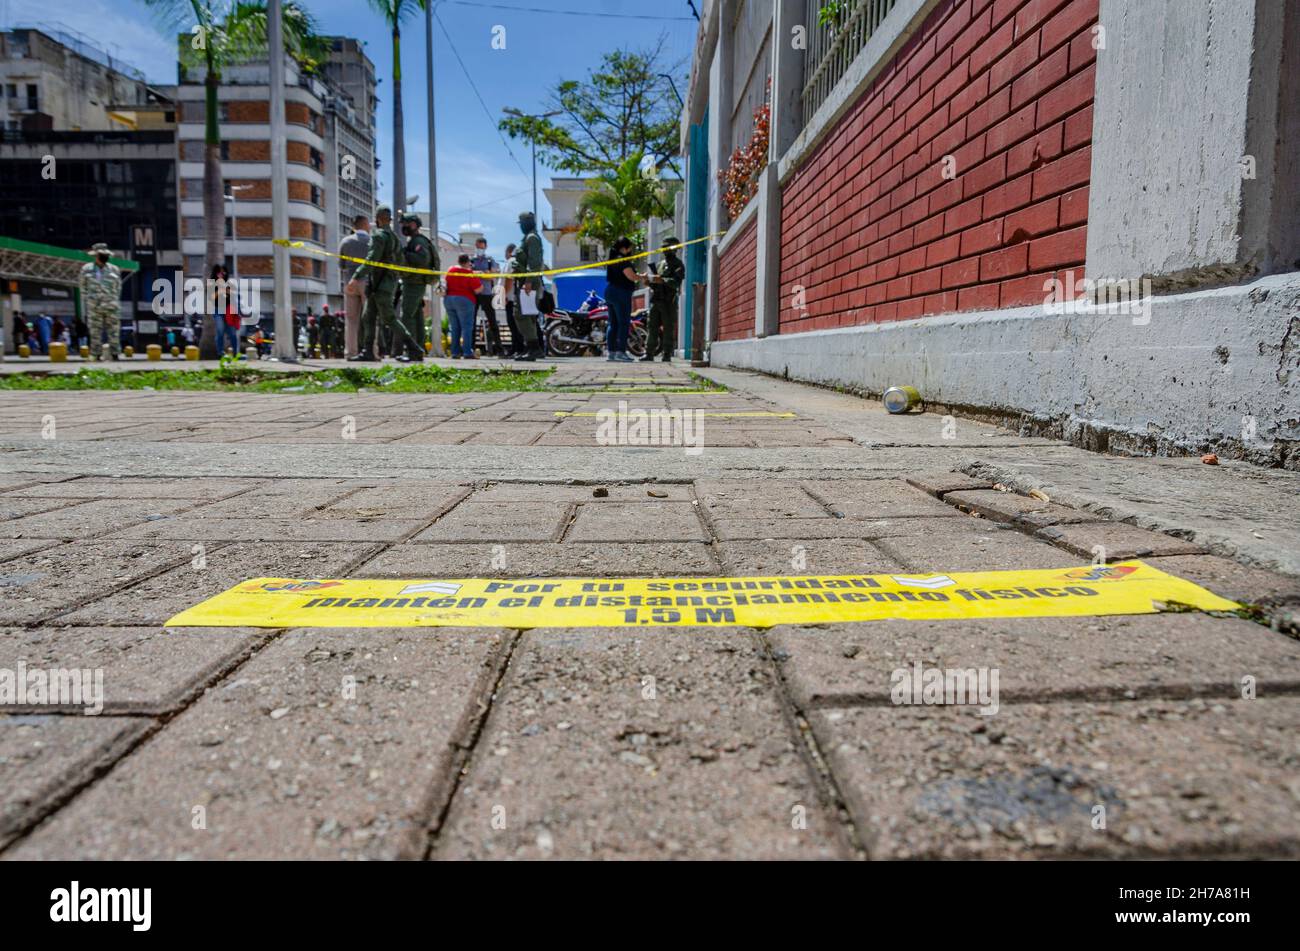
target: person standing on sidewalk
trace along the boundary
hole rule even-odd
[[[632,358],[627,353],[627,342],[631,324],[632,296],[641,278],[628,262],[607,264],[607,285],[604,294],[609,314],[607,345],[609,361],[632,362]],[[624,237],[616,240],[611,250],[613,260],[632,254],[633,244],[629,238]]]
[[[449,317],[452,358],[476,359],[474,348],[474,332],[476,299],[481,283],[472,273],[470,255],[460,254],[457,265],[448,269],[445,277],[446,293],[444,301]]]
[[[403,362],[423,362],[425,355],[424,346],[425,334],[423,310],[424,299],[429,283],[434,279],[432,274],[404,271],[399,273],[402,286],[402,322],[408,338],[404,353],[397,358]],[[407,240],[403,252],[405,266],[434,272],[440,268],[438,254],[431,240],[421,233],[421,220],[414,212],[405,212],[401,218],[401,230]]]
[[[120,352],[120,304],[121,274],[119,269],[111,263],[109,247],[104,243],[97,243],[90,248],[95,260],[82,266],[79,282],[82,302],[89,318],[91,359],[100,359],[105,333],[111,359],[118,360]]]
[[[511,357],[518,357],[526,352],[516,318],[517,304],[515,290],[515,281],[510,278],[503,278],[502,285],[505,312],[511,338]],[[516,249],[516,244],[507,244],[505,251],[505,263],[504,270],[509,273],[515,271],[515,263],[513,259]]]
[[[397,271],[383,265],[402,265],[399,237],[391,230],[392,214],[389,205],[381,205],[376,208],[375,221],[376,227],[372,235],[366,261],[356,273],[353,279],[364,279],[366,283],[366,304],[362,315],[358,355],[348,358],[354,362],[375,361],[376,332],[380,329],[386,331],[394,343],[400,337],[406,336],[405,329],[397,325],[394,307],[398,282]]]
[[[345,303],[344,326],[344,356],[350,358],[357,355],[360,320],[364,309],[365,299],[364,284],[354,278],[361,265],[357,261],[341,260],[340,269]],[[338,254],[363,260],[369,252],[369,219],[363,215],[357,215],[353,222],[354,233],[343,239]]]
[[[544,352],[536,316],[536,303],[543,289],[542,277],[534,276],[513,280],[514,288],[519,300],[516,323],[521,333],[525,352],[514,359],[533,362]],[[534,274],[543,269],[542,241],[536,230],[536,219],[531,211],[520,212],[519,219],[523,240],[514,257],[512,272]],[[524,314],[523,297],[525,291],[534,303],[530,309],[532,314]]]
[[[685,267],[674,246],[680,243],[677,237],[669,236],[666,241],[668,248],[659,264],[651,269],[650,285],[651,293],[651,303],[648,321],[648,343],[643,362],[653,361],[657,352],[662,348],[662,360],[669,363],[675,348],[677,305],[680,289],[685,277]]]
[[[480,290],[477,292],[475,318],[481,310],[485,318],[485,329],[484,342],[487,355],[496,356],[504,356],[504,351],[495,314],[494,301],[495,279],[487,277],[480,276]],[[471,268],[480,275],[497,273],[498,267],[496,260],[487,253],[488,241],[484,238],[478,238],[475,243],[476,254],[471,261]]]

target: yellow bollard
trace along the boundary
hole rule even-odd
[[[135,354],[134,347],[130,345],[128,345],[123,348],[123,355],[127,358],[133,358]]]
[[[51,342],[49,345],[49,356],[50,362],[66,362],[67,358],[67,345],[62,342]]]
[[[30,346],[26,344],[23,344],[18,347],[18,355],[25,360],[31,356],[31,350]]]
[[[161,361],[162,349],[160,345],[156,344],[149,344],[146,349],[146,356],[149,361]]]
[[[433,346],[431,340],[427,340],[424,344],[424,347],[426,354],[431,354]]]
[[[82,345],[79,349],[79,356],[83,359],[90,359],[90,347]]]
[[[197,361],[199,358],[199,348],[194,345],[188,345],[185,349],[185,359],[188,361]]]
[[[172,345],[170,348],[170,354],[174,359],[180,355],[180,350],[178,346]]]

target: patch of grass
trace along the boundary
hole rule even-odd
[[[542,390],[551,371],[469,370],[442,367],[433,364],[352,366],[307,372],[287,372],[255,369],[242,362],[226,358],[217,369],[191,370],[147,370],[115,372],[96,368],[84,368],[73,374],[29,372],[0,376],[0,390],[165,390],[218,391],[233,390],[264,393],[344,393],[368,390],[401,393],[444,393]]]

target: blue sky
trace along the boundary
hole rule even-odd
[[[517,214],[531,204],[531,154],[525,143],[508,139],[514,160],[493,126],[504,105],[527,110],[540,108],[548,89],[560,78],[583,78],[608,49],[648,47],[663,31],[671,58],[688,66],[697,26],[686,0],[443,0],[436,10],[494,120],[485,113],[436,20],[434,30],[440,229],[454,232],[463,225],[478,224],[488,235],[491,250],[497,254],[518,235]],[[176,82],[174,44],[138,0],[0,0],[0,21],[5,26],[65,25],[91,37],[96,44],[160,82]],[[361,38],[381,80],[378,122],[382,200],[391,200],[391,44],[387,29],[364,0],[302,0],[324,32]],[[419,206],[428,207],[424,17],[420,11],[403,25],[402,58],[408,192],[421,194]],[[545,223],[551,217],[541,190],[549,183],[550,169],[538,166],[539,214]],[[491,49],[493,27],[505,26],[505,50]]]

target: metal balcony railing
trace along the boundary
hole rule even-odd
[[[827,98],[884,19],[896,4],[898,0],[841,0],[837,3],[826,0],[807,0],[808,45],[805,61],[802,96],[802,122],[805,126]],[[823,8],[830,10],[830,22],[825,25],[818,23]]]

